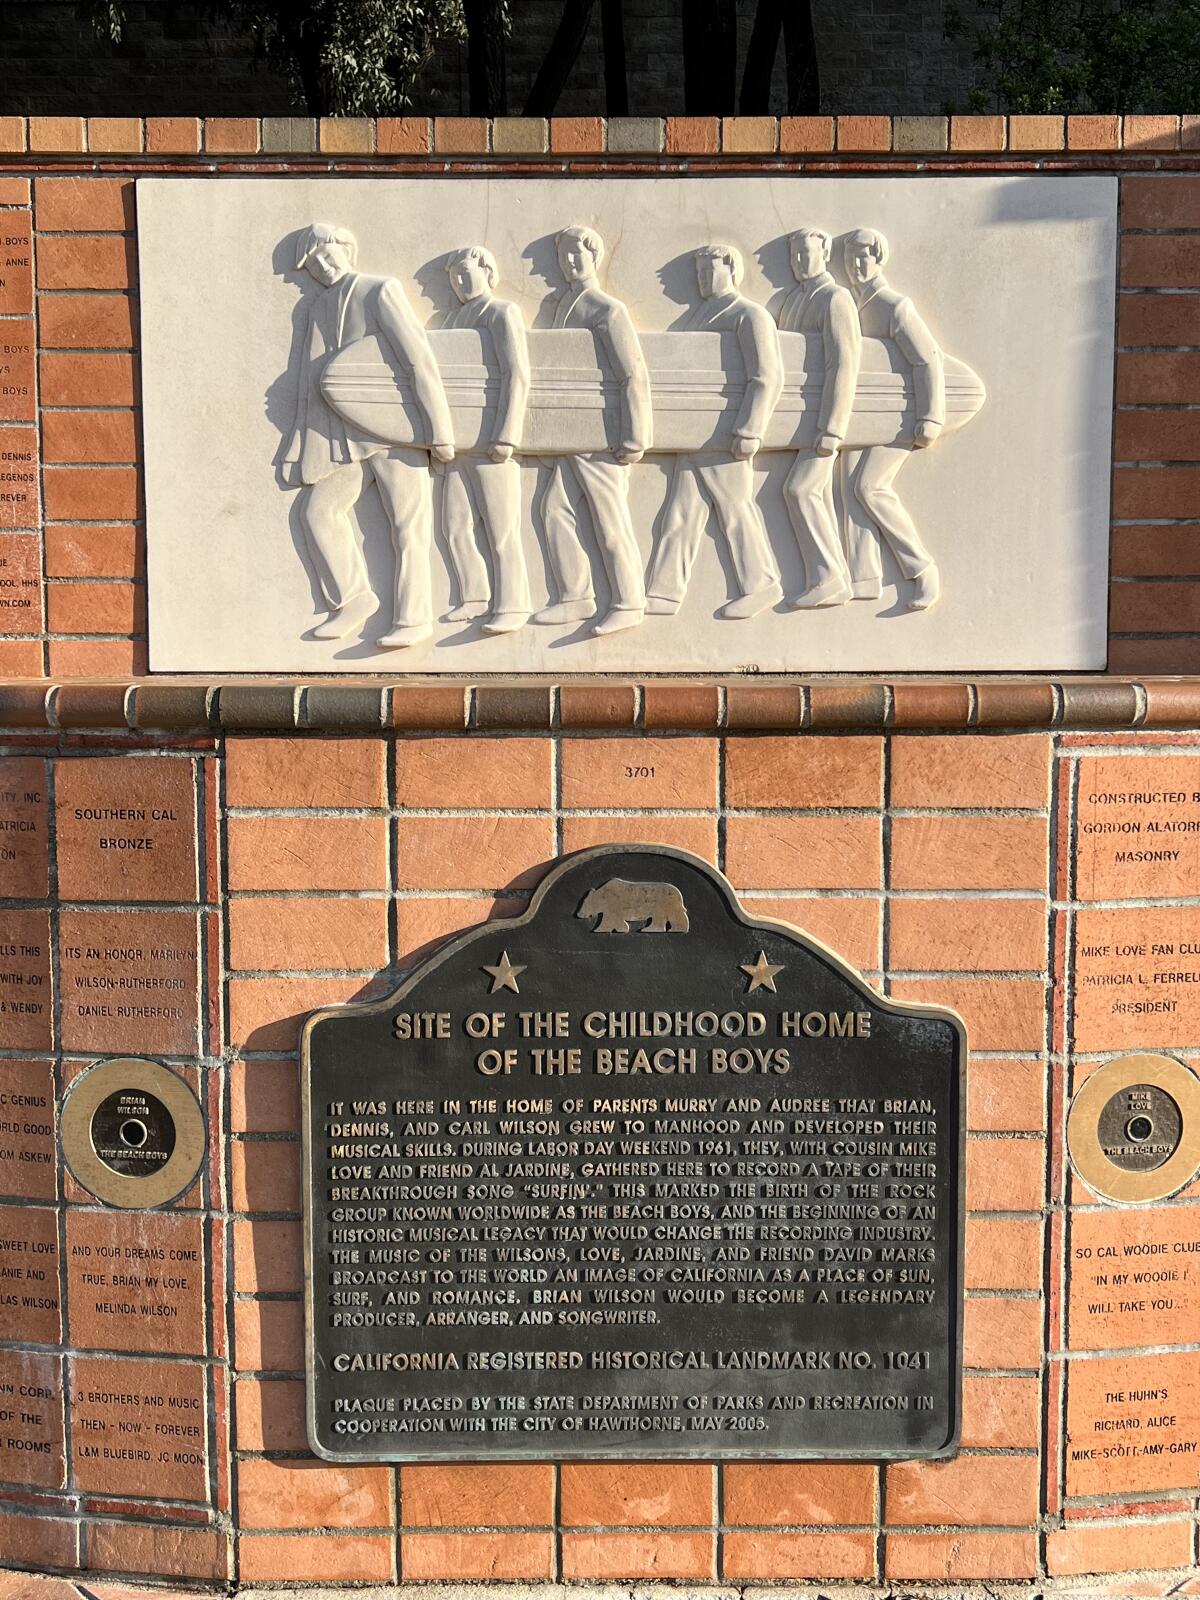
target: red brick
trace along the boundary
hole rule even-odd
[[[1117,527],[1112,530],[1111,569],[1114,576],[1159,577],[1172,577],[1176,574],[1200,571],[1200,528],[1193,526],[1134,525]]]
[[[861,115],[839,115],[836,120],[836,142],[838,151],[859,151],[863,152],[886,151],[890,149],[891,139],[890,119],[885,116]]]
[[[380,155],[426,155],[431,148],[430,118],[418,116],[382,117],[376,120],[376,152]]]
[[[172,1578],[224,1583],[229,1573],[229,1535],[221,1529],[172,1525],[159,1513],[153,1524],[94,1520],[87,1524],[87,1565],[89,1572],[131,1574],[156,1578],[169,1573]],[[98,1600],[127,1600],[129,1593],[143,1593],[151,1600],[151,1591],[131,1591],[88,1581]]]
[[[760,1580],[772,1583],[794,1579],[832,1580],[841,1579],[869,1579],[874,1573],[875,1535],[870,1533],[796,1533],[730,1532],[723,1536],[722,1576],[727,1580]]]
[[[67,116],[31,116],[28,120],[28,148],[30,152],[45,153],[80,152],[85,149],[85,126],[83,117]]]
[[[39,366],[40,395],[42,406],[132,406],[137,400],[137,373],[134,358],[130,355],[114,353],[53,353],[41,355]]]
[[[69,639],[49,641],[49,676],[60,679],[111,678],[125,678],[142,675],[147,671],[145,641],[131,640]]]
[[[845,815],[805,817],[774,816],[760,817],[731,817],[727,825],[727,874],[741,888],[879,888],[882,870],[882,842],[880,818],[868,816]]]
[[[394,1577],[395,1560],[394,1541],[392,1535],[334,1534],[323,1532],[318,1536],[242,1533],[238,1542],[240,1581],[251,1584],[304,1583],[391,1583]]]
[[[1045,818],[932,816],[895,818],[892,827],[891,883],[898,889],[1046,889],[1048,826]]]
[[[406,966],[418,959],[422,959],[447,938],[474,926],[500,918],[517,916],[526,908],[526,901],[512,896],[497,897],[482,894],[468,898],[424,896],[398,900],[396,904],[397,927],[396,950]]]
[[[204,1230],[201,1218],[176,1211],[115,1212],[70,1210],[67,1217],[67,1267],[71,1341],[79,1348],[165,1355],[205,1356],[204,1297]],[[138,1251],[163,1251],[160,1258],[170,1269],[139,1265]],[[113,1285],[110,1275],[119,1273],[140,1280],[136,1284]],[[99,1252],[113,1246],[122,1254],[110,1263]],[[113,1303],[131,1305],[133,1313],[112,1311]],[[147,1276],[160,1279],[155,1286],[144,1281]]]
[[[1047,988],[1043,980],[1019,978],[978,978],[969,975],[937,978],[913,977],[893,980],[892,997],[921,1004],[946,1006],[960,1014],[966,1024],[971,1045],[976,1050],[1011,1052],[1032,1052],[1044,1048]]]
[[[1121,179],[1121,221],[1124,229],[1188,229],[1200,227],[1200,178],[1191,175],[1171,174],[1127,175]]]
[[[76,1567],[79,1557],[79,1525],[77,1521],[51,1515],[30,1515],[8,1507],[0,1508],[0,1547],[4,1552],[4,1562],[39,1569],[64,1569]],[[42,1600],[40,1589],[35,1597],[28,1589],[24,1597],[18,1591],[5,1596],[5,1600]]]
[[[709,116],[667,116],[665,126],[665,149],[667,154],[716,154],[720,146],[720,126],[718,118]]]
[[[141,567],[140,537],[136,524],[68,524],[49,524],[45,530],[45,555],[47,575],[51,577],[131,578]]]
[[[1038,151],[1062,149],[1064,145],[1064,119],[1060,116],[1038,115],[1013,115],[1008,118],[1008,147],[1010,151]]]
[[[230,1145],[230,1195],[233,1208],[239,1212],[256,1213],[299,1212],[301,1208],[300,1144],[275,1140],[237,1140]]]
[[[1184,346],[1199,342],[1196,337],[1196,319],[1200,301],[1191,294],[1168,295],[1124,293],[1118,297],[1118,344],[1125,346]]]
[[[725,1466],[723,1520],[728,1524],[747,1524],[756,1526],[839,1525],[873,1524],[875,1517],[876,1467],[866,1464],[808,1463],[729,1463]]]
[[[1115,115],[1097,115],[1078,114],[1066,116],[1066,146],[1069,150],[1108,151],[1120,149],[1121,139],[1121,118]]]
[[[984,1377],[968,1374],[964,1379],[962,1445],[969,1448],[1008,1449],[1035,1449],[1039,1446],[1041,1419],[1041,1384],[1037,1377]]]
[[[127,520],[136,517],[140,510],[138,472],[132,467],[49,467],[44,470],[46,517],[56,520]]]
[[[548,808],[552,803],[550,739],[469,737],[465,738],[429,738],[401,741],[396,750],[396,800],[399,807],[484,809],[489,808],[520,809]]]
[[[717,741],[711,738],[661,739],[641,738],[563,739],[561,749],[562,806],[566,809],[706,809],[715,807],[717,796]]]
[[[561,1467],[560,1520],[564,1527],[601,1526],[626,1527],[703,1526],[714,1523],[714,1470],[707,1465],[620,1463],[566,1463]]]
[[[234,890],[366,890],[383,888],[387,882],[387,826],[384,817],[270,817],[232,815],[228,820],[228,882]]]
[[[779,148],[781,153],[795,154],[832,151],[834,146],[834,127],[833,118],[828,116],[784,116],[779,119]]]
[[[715,815],[703,817],[678,817],[647,811],[624,817],[587,815],[569,812],[563,820],[563,852],[568,853],[604,844],[649,843],[689,851],[715,864],[717,855],[717,828]]]
[[[1142,287],[1195,287],[1200,284],[1200,241],[1190,235],[1148,234],[1123,236],[1120,246],[1120,282],[1123,289]]]
[[[967,1171],[967,1206],[972,1212],[1035,1211],[1041,1208],[1044,1196],[1044,1162],[1042,1141],[1038,1140],[973,1139],[968,1142]]]
[[[541,1527],[554,1523],[555,1472],[550,1464],[417,1465],[400,1468],[400,1504],[403,1524],[407,1527]]]
[[[974,1456],[939,1462],[920,1461],[892,1463],[886,1470],[886,1515],[889,1525],[957,1525],[1027,1526],[1036,1523],[1039,1512],[1039,1467],[1036,1457]]]
[[[1126,150],[1136,149],[1151,150],[1175,150],[1178,141],[1179,115],[1124,115],[1123,120],[1123,145]]]
[[[49,463],[127,463],[136,461],[140,455],[138,430],[134,412],[130,410],[108,411],[84,411],[50,410],[43,414],[43,460]]]
[[[247,979],[234,976],[229,979],[230,1039],[235,1046],[257,1051],[294,1049],[298,1042],[300,1028],[309,1011],[324,1005],[340,1003],[360,997],[364,985],[362,978],[287,978],[275,977]]]
[[[1111,639],[1109,646],[1109,671],[1113,673],[1139,675],[1162,674],[1200,674],[1200,640],[1184,635],[1177,635],[1167,639]]]
[[[764,920],[785,922],[826,945],[850,965],[860,971],[876,971],[881,967],[881,899],[871,896],[837,897],[829,896],[783,899],[757,899],[748,895],[741,901],[748,915]]]
[[[300,1225],[297,1221],[264,1219],[240,1220],[233,1223],[234,1288],[240,1294],[286,1294],[299,1292],[303,1286],[303,1275]]]
[[[660,1580],[712,1580],[716,1574],[716,1536],[710,1533],[686,1533],[674,1531],[665,1533],[608,1533],[564,1534],[562,1541],[563,1578],[567,1580],[615,1581],[637,1579]]]
[[[306,900],[248,897],[234,900],[229,908],[231,970],[270,970],[286,964],[288,970],[363,969],[385,966],[387,959],[387,901],[380,899],[325,897]]]
[[[0,247],[5,251],[6,271],[0,286],[0,313],[7,315],[27,314],[33,311],[34,288],[34,260],[31,217],[28,212],[6,211],[0,217]]]
[[[637,688],[632,684],[593,685],[589,684],[565,684],[559,688],[559,715],[563,730],[584,729],[601,729],[617,731],[633,727],[636,722]]]
[[[129,232],[134,226],[134,184],[132,179],[69,176],[65,177],[37,177],[34,186],[34,203],[36,224],[39,232]]]
[[[1175,461],[1192,462],[1200,458],[1200,433],[1192,412],[1141,408],[1132,410],[1118,410],[1115,417],[1114,454],[1116,459],[1124,462],[1147,461]]]
[[[381,740],[364,738],[290,738],[234,736],[227,742],[226,799],[230,807],[327,808],[379,808],[386,805],[385,746]]]
[[[878,807],[882,802],[883,739],[874,736],[830,736],[786,737],[729,737],[726,742],[726,803],[732,807],[828,808],[837,807]]]
[[[235,1449],[244,1452],[306,1452],[308,1448],[305,1417],[305,1384],[296,1380],[280,1379],[264,1380],[239,1378],[234,1389],[236,1412]]]
[[[301,1301],[262,1301],[243,1299],[234,1302],[234,1347],[236,1368],[242,1371],[300,1372],[304,1369],[304,1309]]]
[[[145,630],[145,597],[143,588],[124,582],[57,583],[47,587],[47,624],[50,632],[65,634],[128,634]]]
[[[1044,903],[1036,900],[992,900],[983,908],[977,899],[927,899],[893,899],[890,910],[890,963],[895,970],[1040,971],[1046,964],[1047,918]]]
[[[81,293],[69,295],[43,295],[39,304],[39,336],[42,347],[47,349],[130,350],[134,345],[133,320],[135,303],[129,295],[117,293]],[[83,394],[92,395],[94,389],[84,389]]]
[[[1140,404],[1163,405],[1195,402],[1200,395],[1200,352],[1146,351],[1118,353],[1115,397],[1118,404]],[[1121,420],[1145,414],[1153,424],[1159,413],[1124,413]]]
[[[1168,632],[1195,633],[1200,631],[1200,581],[1156,582],[1150,583],[1113,583],[1110,592],[1110,626],[1114,632]]]
[[[33,640],[12,640],[0,639],[0,678],[16,679],[41,677],[43,669],[41,642]]]
[[[905,808],[1044,808],[1048,802],[1051,742],[1047,735],[895,735],[891,742],[891,804]]]
[[[116,154],[141,153],[143,140],[141,120],[135,117],[87,117],[87,147],[90,152]]]
[[[338,1466],[306,1461],[274,1462],[252,1458],[239,1465],[237,1509],[241,1527],[304,1531],[311,1528],[387,1528],[392,1522],[391,1474],[386,1468]]]
[[[244,154],[257,152],[259,145],[259,126],[257,118],[207,117],[204,122],[204,146],[206,153],[219,154]]]
[[[1200,516],[1200,467],[1135,467],[1115,468],[1113,476],[1113,516],[1121,519],[1142,518],[1187,518]]]
[[[136,277],[136,260],[132,241],[127,235],[113,234],[77,234],[39,235],[36,250],[37,283],[39,290],[72,290],[81,289],[104,290],[128,289]]]
[[[1037,1570],[1037,1536],[1032,1533],[968,1533],[949,1534],[907,1534],[889,1533],[886,1538],[884,1570],[888,1578],[906,1581],[935,1582],[958,1582],[980,1579],[996,1580],[1033,1578]]]
[[[234,1060],[230,1066],[230,1125],[233,1132],[266,1133],[299,1131],[299,1087],[295,1070],[291,1062]]]
[[[1090,1526],[1081,1524],[1048,1532],[1046,1536],[1046,1568],[1051,1577],[1158,1570],[1191,1567],[1193,1526],[1186,1520],[1126,1522],[1115,1525]]]
[[[485,154],[488,149],[488,123],[485,117],[469,117],[439,116],[434,119],[434,148],[438,154]]]
[[[953,115],[950,120],[950,134],[949,147],[952,152],[979,153],[1004,151],[1007,120],[1002,116],[968,115]]]
[[[0,178],[0,206],[9,207],[27,207],[30,202],[31,185],[27,178]],[[10,119],[0,119],[0,121],[6,121]]]
[[[26,118],[18,116],[2,116],[0,120],[0,151],[7,153],[23,153],[27,146]]]
[[[602,153],[604,148],[604,126],[601,117],[576,116],[572,117],[552,117],[550,124],[550,149],[553,154],[579,154]]]
[[[42,626],[41,548],[36,533],[24,534],[7,534],[0,538],[0,629],[6,633],[26,635],[40,633]]]
[[[1030,1369],[1040,1366],[1043,1352],[1043,1304],[1037,1299],[988,1298],[979,1299],[968,1298],[965,1305],[964,1328],[964,1364],[969,1369]]]
[[[1034,1290],[1040,1287],[1042,1279],[1042,1228],[1040,1219],[1034,1218],[976,1216],[968,1218],[966,1229],[966,1286],[971,1289],[1012,1290]]]
[[[492,816],[487,818],[465,817],[400,817],[396,823],[398,875],[401,886],[411,888],[471,888],[490,889],[530,885],[540,875],[545,863],[554,855],[554,830],[550,816]]]
[[[404,1581],[501,1580],[549,1580],[555,1573],[554,1537],[551,1533],[404,1533],[401,1542],[401,1570]]]
[[[153,116],[146,119],[145,146],[147,154],[194,154],[199,152],[201,139],[201,124],[199,118],[182,116]]]

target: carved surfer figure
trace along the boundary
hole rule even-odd
[[[825,363],[813,445],[799,451],[783,488],[784,499],[804,563],[808,587],[804,593],[788,602],[793,609],[835,606],[851,599],[851,576],[834,510],[833,479],[838,452],[844,441],[853,407],[862,340],[857,310],[850,292],[836,283],[828,269],[832,248],[832,236],[816,228],[801,228],[789,240],[792,270],[798,286],[788,294],[779,312],[779,326],[784,331],[819,336]]]
[[[685,595],[711,506],[727,542],[740,594],[719,609],[718,616],[733,619],[751,618],[782,599],[779,571],[754,494],[753,462],[783,387],[783,370],[776,327],[767,311],[738,292],[744,269],[740,253],[730,245],[715,245],[694,252],[701,302],[687,322],[687,330],[736,333],[745,375],[744,397],[734,422],[732,449],[677,455],[663,526],[647,580],[647,611],[652,614],[674,614]]]
[[[448,263],[448,276],[460,303],[448,316],[446,328],[479,327],[489,343],[499,375],[499,389],[493,412],[487,420],[481,454],[461,454],[443,470],[442,524],[459,589],[459,604],[448,613],[447,621],[464,621],[487,615],[481,625],[486,634],[514,633],[528,621],[531,604],[521,533],[520,470],[513,453],[519,447],[530,386],[530,370],[524,324],[518,307],[493,294],[500,275],[492,253],[479,244],[457,250]],[[492,553],[493,579],[489,586],[488,569],[474,538],[474,511],[478,512]]]
[[[892,340],[910,367],[915,408],[915,424],[912,445],[876,445],[844,455],[848,557],[854,597],[876,599],[881,593],[880,537],[886,540],[901,572],[913,585],[907,605],[910,610],[929,610],[940,596],[937,567],[893,485],[911,450],[927,448],[937,440],[945,421],[944,361],[939,345],[910,300],[889,285],[882,272],[890,254],[887,240],[878,231],[863,228],[852,232],[844,242],[846,273],[857,302],[862,336]]]
[[[605,251],[602,239],[591,227],[571,226],[557,236],[558,263],[568,286],[555,307],[554,328],[588,328],[593,334],[602,366],[616,381],[619,394],[619,442],[613,450],[561,456],[550,461],[551,481],[541,505],[548,555],[558,590],[558,600],[534,614],[535,623],[557,624],[586,620],[596,612],[592,570],[580,538],[566,484],[573,481],[585,498],[609,579],[612,605],[591,631],[600,636],[636,626],[643,621],[645,600],[642,563],[629,511],[629,469],[651,444],[652,432],[649,377],[636,330],[625,304],[599,287],[598,272]]]
[[[303,341],[304,357],[294,427],[281,459],[285,483],[304,486],[301,517],[318,564],[318,577],[331,614],[311,632],[317,639],[339,639],[357,631],[377,606],[350,515],[369,482],[374,482],[389,521],[396,562],[392,628],[377,641],[384,648],[408,647],[428,637],[432,630],[431,570],[432,496],[429,456],[446,463],[454,457],[452,426],[442,381],[424,331],[396,278],[366,276],[354,270],[358,249],[352,232],[319,222],[301,233],[296,260],[323,288],[312,300]],[[345,346],[374,333],[383,349],[408,372],[427,429],[428,447],[392,446],[350,426],[327,405],[318,385],[326,358]]]

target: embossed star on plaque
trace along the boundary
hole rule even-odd
[[[741,970],[747,974],[750,980],[746,993],[751,994],[761,989],[765,989],[776,993],[775,976],[784,969],[782,964],[775,965],[768,962],[764,951],[760,949],[756,962],[740,964]]]
[[[501,990],[507,989],[519,994],[517,977],[527,969],[525,965],[515,964],[510,961],[507,950],[503,950],[498,961],[495,965],[483,965],[481,969],[490,975],[492,980],[489,993],[494,994]]]

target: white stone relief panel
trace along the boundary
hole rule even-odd
[[[152,670],[187,672],[577,672],[1034,670],[1102,667],[1105,653],[1116,186],[1112,178],[1028,176],[938,178],[366,179],[142,179],[138,184]]]

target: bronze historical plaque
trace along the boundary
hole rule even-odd
[[[542,883],[521,919],[493,922],[453,940],[385,1000],[316,1012],[303,1031],[308,1418],[311,1447],[328,1460],[944,1456],[958,1441],[961,1365],[964,1030],[953,1012],[883,1000],[832,953],[787,925],[749,919],[719,872],[684,852],[622,844],[565,858]]]

